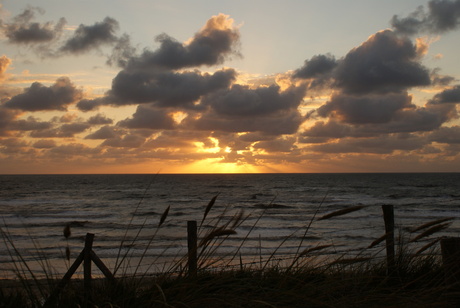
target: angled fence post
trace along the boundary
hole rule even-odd
[[[85,246],[77,258],[60,281],[57,286],[54,290],[50,295],[42,307],[55,307],[55,301],[57,300],[60,293],[68,283],[75,272],[82,263],[84,267],[84,282],[85,302],[85,306],[87,306],[90,299],[91,289],[91,262],[94,262],[104,275],[108,279],[112,282],[115,282],[115,278],[111,272],[94,252],[92,248],[94,238],[94,234],[88,232],[85,239]]]

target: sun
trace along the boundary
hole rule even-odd
[[[252,165],[248,164],[230,163],[225,163],[221,162],[221,158],[208,158],[187,165],[183,168],[182,172],[189,173],[260,173],[259,167]]]

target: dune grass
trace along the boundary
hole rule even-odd
[[[187,256],[181,258],[163,272],[153,276],[138,272],[146,252],[155,241],[155,235],[168,218],[169,206],[162,214],[153,236],[148,242],[134,273],[128,275],[123,269],[124,262],[128,262],[131,254],[129,248],[123,251],[124,243],[128,242],[127,247],[132,247],[145,227],[135,231],[134,240],[127,241],[128,227],[120,245],[117,261],[113,272],[117,274],[114,282],[103,279],[93,279],[90,295],[85,289],[82,279],[72,279],[59,296],[49,307],[457,307],[460,296],[459,284],[446,284],[444,269],[434,240],[420,249],[414,251],[411,245],[444,229],[450,219],[439,219],[411,229],[408,239],[400,235],[394,268],[389,273],[385,260],[364,255],[342,256],[318,259],[317,254],[332,245],[318,245],[314,247],[303,247],[313,221],[331,219],[359,210],[363,207],[350,207],[317,217],[321,204],[308,222],[292,259],[277,261],[275,257],[279,247],[264,262],[243,264],[239,251],[262,216],[258,217],[236,251],[224,256],[216,256],[216,252],[222,243],[237,232],[238,228],[248,217],[242,211],[230,217],[225,216],[227,209],[204,224],[217,199],[216,195],[207,205],[200,224],[198,250],[199,266],[196,275],[189,275],[187,271]],[[41,307],[60,281],[48,274],[42,280],[34,276],[20,255],[7,231],[2,229],[3,240],[10,249],[11,258],[15,260],[17,280],[0,281],[0,307]],[[370,246],[380,245],[385,236],[372,242]],[[65,238],[70,237],[71,231],[67,225],[64,229]],[[239,258],[240,266],[228,266]],[[228,265],[215,268],[215,264]]]

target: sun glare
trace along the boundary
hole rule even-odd
[[[224,163],[220,162],[222,158],[210,158],[199,161],[195,162],[186,166],[183,170],[183,172],[190,173],[258,173],[261,171],[257,167],[252,165],[246,164],[228,163]]]

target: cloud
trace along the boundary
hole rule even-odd
[[[457,29],[460,24],[460,0],[432,0],[428,2],[428,10],[427,12],[423,6],[418,7],[414,12],[410,13],[407,17],[401,18],[395,14],[391,20],[391,26],[399,33],[409,35],[413,35],[425,32],[438,34]]]
[[[86,123],[71,123],[67,124],[64,124],[59,127],[47,129],[31,131],[30,136],[36,138],[71,138],[75,136],[75,134],[81,133],[88,129],[90,125]]]
[[[112,83],[112,87],[103,98],[99,98],[92,100],[82,100],[76,105],[80,110],[87,111],[102,105],[123,105],[143,103],[153,103],[157,106],[162,107],[179,107],[193,109],[197,108],[196,102],[204,95],[222,88],[227,88],[236,79],[236,72],[232,69],[224,69],[218,71],[213,74],[201,73],[197,71],[189,72],[181,72],[159,71],[145,72],[141,71],[131,72],[124,70],[118,73]]]
[[[112,124],[113,122],[113,120],[109,118],[102,114],[97,114],[97,115],[90,117],[87,121],[88,124],[95,125],[101,125]]]
[[[381,154],[390,154],[397,150],[406,151],[412,151],[423,148],[427,144],[426,140],[417,136],[403,134],[401,135],[387,135],[376,138],[358,138],[342,139],[337,142],[309,146],[308,150],[325,153],[358,153]]]
[[[237,49],[240,37],[239,30],[233,26],[233,19],[230,19],[228,15],[220,14],[209,19],[205,25],[188,43],[184,44],[177,41],[165,34],[159,35],[155,40],[160,43],[159,49],[155,51],[146,50],[138,57],[131,58],[127,63],[127,69],[144,69],[159,68],[175,70],[183,68],[195,67],[203,65],[210,66],[223,63],[226,58],[232,55],[239,55]]]
[[[427,69],[418,62],[419,58],[417,53],[416,46],[408,39],[399,37],[393,32],[389,30],[384,30],[373,35],[365,42],[358,47],[351,50],[340,63],[337,68],[335,74],[335,84],[345,92],[350,93],[361,94],[375,92],[385,93],[388,92],[399,92],[411,87],[424,86],[430,85],[430,75]]]
[[[82,24],[76,29],[74,35],[66,41],[60,49],[60,51],[65,53],[80,54],[99,47],[100,46],[106,44],[112,44],[118,41],[118,38],[115,34],[119,27],[118,23],[114,18],[106,17],[102,22],[98,22],[90,26],[86,26]]]
[[[331,97],[331,99],[317,110],[319,116],[324,117],[331,117],[336,118],[343,122],[351,124],[384,123],[391,121],[397,111],[408,108],[415,108],[415,106],[411,104],[411,97],[406,93],[397,94],[393,93],[382,95],[371,94],[355,96],[357,95],[338,94]]]
[[[274,85],[267,87],[261,87],[254,89],[241,85],[234,85],[229,89],[221,90],[204,97],[201,103],[206,106],[210,106],[218,116],[236,117],[261,116],[278,112],[279,111],[297,109],[303,98],[305,91],[304,87],[292,87],[285,91],[281,91],[279,85]]]
[[[454,126],[450,127],[442,127],[437,130],[432,132],[429,137],[430,140],[434,142],[449,144],[460,144],[460,126]]]
[[[4,107],[4,106],[0,104],[0,136],[8,136],[10,133],[10,127],[9,127],[14,120],[20,115],[20,112],[16,110],[12,110],[5,108]]]
[[[33,22],[36,12],[42,13],[42,9],[30,7],[24,10],[24,12],[14,17],[11,23],[3,23],[2,21],[1,29],[10,43],[19,44],[40,44],[49,42],[59,38],[66,23],[66,19],[62,18],[55,24],[52,22],[48,22],[41,24],[37,22]]]
[[[460,103],[460,85],[457,85],[453,87],[445,90],[440,93],[436,94],[431,101],[431,103],[435,104],[454,103]]]
[[[142,146],[146,140],[146,139],[140,136],[132,134],[129,134],[122,137],[118,137],[109,139],[107,139],[100,145],[102,146],[106,146],[120,148],[138,148]]]
[[[68,105],[82,98],[82,91],[76,88],[68,77],[62,77],[57,79],[55,83],[48,87],[38,82],[34,82],[30,87],[25,89],[23,93],[15,96],[5,103],[5,107],[13,109],[17,109],[25,111],[55,110],[59,110],[63,111],[66,110]]]
[[[119,137],[121,133],[120,130],[115,127],[109,126],[104,126],[97,130],[97,131],[86,136],[85,139],[107,139]]]
[[[97,148],[91,148],[85,145],[78,143],[72,143],[68,144],[57,146],[50,149],[51,158],[52,157],[59,159],[72,158],[76,156],[91,157],[97,154],[100,154],[101,149]]]
[[[291,136],[291,137],[278,138],[273,140],[263,141],[259,141],[252,146],[256,149],[262,149],[269,153],[278,152],[289,153],[294,151],[297,147],[297,146],[293,144],[296,142],[296,137]]]
[[[441,86],[441,87],[450,85],[452,82],[456,81],[456,78],[452,76],[444,75],[439,74],[439,69],[434,69],[431,74],[432,84],[434,86]]]
[[[263,87],[252,89],[246,86],[234,85],[231,89],[217,91],[207,96],[202,99],[202,104],[209,109],[201,113],[201,117],[197,118],[188,118],[184,120],[184,126],[192,128],[202,130],[230,132],[258,132],[272,135],[289,134],[296,132],[300,125],[304,120],[298,109],[305,93],[305,86],[294,87],[293,86],[283,91],[277,86]]]
[[[50,129],[53,125],[49,122],[40,121],[34,117],[30,116],[26,119],[24,119],[13,121],[9,127],[10,130],[26,131],[30,131],[41,130]]]
[[[334,56],[330,55],[317,55],[308,60],[306,60],[303,67],[295,71],[293,77],[296,78],[301,78],[306,79],[315,78],[329,73],[336,67],[338,63]]]
[[[122,127],[132,128],[136,128],[159,129],[173,129],[175,126],[175,122],[171,115],[165,110],[156,108],[153,106],[143,105],[139,105],[136,111],[131,118],[124,120],[119,122],[118,125]]]
[[[439,128],[444,124],[458,117],[455,105],[451,104],[435,104],[428,103],[423,107],[413,108],[398,110],[394,114],[389,122],[375,123],[352,124],[341,122],[333,118],[327,122],[319,121],[302,133],[302,138],[299,139],[300,142],[311,143],[325,142],[332,139],[351,137],[375,137],[388,134],[400,133],[423,132],[427,132],[435,130]]]
[[[6,77],[6,72],[9,66],[12,62],[11,59],[10,59],[4,55],[1,57],[0,58],[0,81],[4,80]]]
[[[41,139],[43,140],[39,140],[33,144],[33,147],[37,149],[49,149],[53,148],[57,146],[56,142],[53,140]]]

